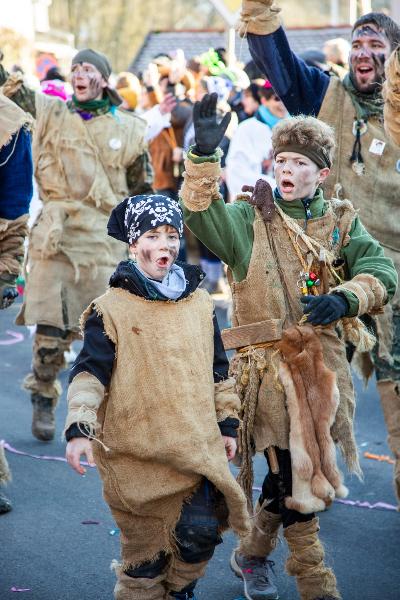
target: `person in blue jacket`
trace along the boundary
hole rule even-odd
[[[33,174],[30,133],[29,129],[31,118],[2,94],[0,94],[0,310],[9,307],[17,297],[16,280],[19,274],[24,255],[24,240],[27,233],[27,226],[29,206],[33,191],[32,178]],[[10,478],[10,471],[4,453],[4,449],[0,445],[0,485],[6,483]],[[12,507],[10,502],[0,491],[0,514],[9,512]]]

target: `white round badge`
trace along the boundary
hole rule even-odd
[[[109,141],[109,147],[113,150],[118,150],[121,148],[122,144],[121,140],[117,138],[111,138]]]

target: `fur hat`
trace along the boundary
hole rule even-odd
[[[330,126],[312,116],[301,116],[292,117],[283,119],[274,126],[272,133],[272,142],[274,157],[283,152],[297,152],[309,158],[316,163],[319,168],[331,168],[335,147],[335,140],[334,131]]]

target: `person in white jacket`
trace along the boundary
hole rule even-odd
[[[263,87],[259,87],[259,94],[260,104],[254,116],[243,121],[239,124],[231,140],[226,161],[226,181],[231,201],[237,194],[241,193],[243,185],[255,185],[256,181],[261,178],[266,179],[273,188],[275,184],[272,173],[272,128],[276,123],[287,115],[287,111],[284,105],[273,89],[270,83],[266,81]]]

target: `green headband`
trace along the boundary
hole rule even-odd
[[[326,168],[331,168],[332,164],[328,153],[324,147],[312,145],[307,146],[292,144],[287,144],[274,148],[274,158],[282,152],[293,152],[301,154],[309,158],[321,169]]]

